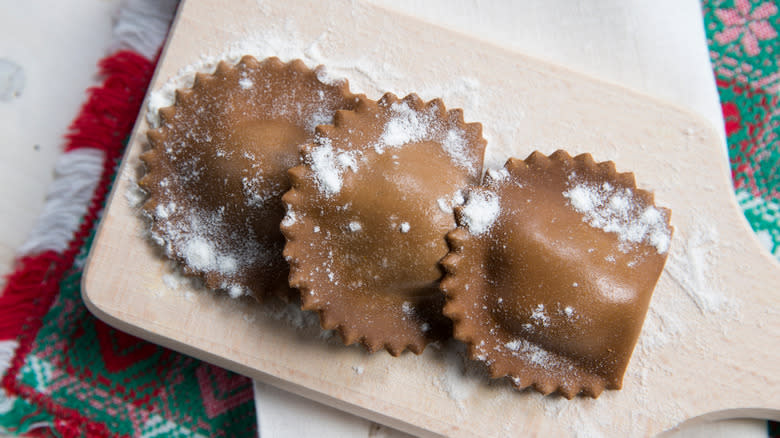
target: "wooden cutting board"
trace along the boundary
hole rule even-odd
[[[424,98],[443,97],[448,107],[464,107],[467,121],[482,121],[489,142],[486,164],[499,167],[510,156],[524,158],[535,149],[548,153],[562,147],[574,153],[591,152],[598,161],[614,160],[619,171],[633,171],[641,188],[654,190],[658,204],[672,208],[675,231],[668,263],[659,283],[621,391],[606,391],[599,399],[544,397],[532,391],[517,392],[501,381],[490,381],[461,359],[462,347],[454,342],[428,348],[421,357],[407,353],[396,359],[383,352],[371,355],[333,339],[323,339],[317,328],[301,328],[300,314],[198,289],[179,281],[145,235],[146,226],[131,200],[148,126],[142,109],[83,276],[83,296],[89,308],[100,318],[122,330],[319,401],[417,435],[544,436],[652,435],[685,421],[735,417],[780,418],[780,309],[780,268],[754,236],[737,205],[717,134],[702,118],[671,105],[607,83],[369,5],[341,0],[312,5],[300,0],[269,4],[248,0],[229,2],[206,0],[183,3],[151,88],[157,91],[189,66],[254,47],[259,54],[303,57],[310,63],[323,60],[333,73],[348,75],[353,88],[377,99],[384,90],[401,95],[418,91]]]

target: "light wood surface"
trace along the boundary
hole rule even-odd
[[[183,5],[152,86],[153,90],[205,53],[216,53],[251,30],[294,25],[296,39],[313,42],[326,33],[329,43],[320,49],[333,59],[372,59],[379,65],[390,62],[398,73],[388,82],[398,94],[431,88],[431,83],[453,84],[465,75],[478,81],[479,105],[453,94],[444,100],[450,107],[465,106],[467,121],[482,121],[490,135],[487,163],[498,166],[510,155],[523,158],[535,148],[547,153],[564,146],[572,153],[592,152],[597,160],[615,160],[620,171],[634,171],[641,187],[655,191],[657,202],[672,209],[675,232],[670,260],[655,292],[650,313],[621,391],[607,391],[598,399],[542,397],[532,392],[520,392],[461,369],[451,344],[426,350],[423,356],[374,354],[319,338],[315,330],[301,330],[269,314],[261,304],[231,300],[222,294],[166,286],[163,280],[170,268],[144,236],[145,224],[125,197],[137,169],[147,127],[141,114],[87,265],[83,291],[85,302],[96,315],[123,330],[327,404],[418,435],[488,436],[537,435],[655,434],[687,421],[741,416],[780,419],[780,378],[776,370],[779,361],[780,317],[776,304],[780,287],[780,269],[755,239],[735,202],[716,132],[702,119],[670,105],[594,79],[368,5],[358,4],[350,15],[348,1],[330,2],[328,10],[318,10],[301,1],[286,2],[284,8],[243,0],[224,10],[211,1],[189,2]],[[380,92],[367,79],[360,90],[376,98]]]

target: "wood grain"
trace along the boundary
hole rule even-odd
[[[330,405],[417,435],[471,436],[613,434],[650,435],[666,430],[684,421],[742,416],[780,419],[780,377],[775,369],[779,359],[780,320],[776,304],[780,287],[780,268],[755,239],[736,203],[716,133],[703,119],[666,103],[369,5],[338,0],[319,10],[300,0],[262,7],[249,0],[236,1],[228,10],[214,0],[184,3],[152,85],[155,90],[180,69],[207,54],[216,54],[254,29],[286,29],[297,40],[315,42],[326,34],[328,43],[317,47],[331,59],[372,61],[379,65],[391,64],[396,74],[382,78],[397,94],[434,88],[431,84],[454,84],[466,76],[478,82],[479,103],[452,92],[445,100],[449,107],[464,106],[467,121],[482,121],[490,135],[487,164],[500,165],[509,155],[523,158],[535,148],[547,153],[563,146],[572,153],[591,152],[597,160],[615,160],[620,171],[635,171],[640,187],[653,190],[659,204],[672,208],[675,232],[670,259],[655,292],[648,318],[621,391],[608,391],[596,400],[577,398],[571,401],[514,390],[461,369],[452,343],[439,350],[430,347],[420,358],[409,353],[395,359],[384,353],[372,355],[318,338],[316,330],[301,330],[273,316],[260,305],[205,291],[169,288],[162,280],[170,268],[145,238],[145,224],[125,198],[137,170],[147,127],[142,111],[85,270],[83,294],[89,308],[102,319],[123,330]],[[357,84],[371,97],[378,97],[381,90],[369,76]]]

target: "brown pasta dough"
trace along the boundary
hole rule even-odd
[[[569,398],[579,393],[596,397],[606,388],[618,389],[641,328],[652,294],[665,262],[672,231],[669,225],[670,211],[653,205],[653,194],[636,188],[632,173],[617,173],[612,162],[595,163],[588,153],[573,158],[560,150],[548,157],[536,151],[524,160],[510,159],[503,170],[489,172],[483,185],[470,191],[466,204],[456,209],[459,227],[447,235],[452,250],[442,263],[448,273],[441,285],[448,299],[443,312],[454,321],[454,337],[468,344],[470,357],[486,363],[492,377],[508,376],[519,389],[531,386],[544,395],[556,391]]]
[[[455,226],[452,207],[462,201],[459,189],[480,180],[485,142],[481,135],[481,124],[464,124],[462,110],[447,110],[439,99],[425,103],[413,94],[401,100],[389,93],[377,102],[362,98],[354,111],[338,111],[333,126],[317,127],[318,141],[302,148],[304,164],[290,170],[292,189],[282,197],[289,208],[281,228],[288,240],[284,252],[291,266],[290,285],[301,290],[303,309],[319,311],[324,329],[337,329],[346,344],[360,342],[371,352],[385,347],[394,356],[407,349],[419,354],[428,342],[450,335],[450,322],[440,314],[444,299],[437,286],[442,274],[438,261],[448,252],[444,235]]]
[[[161,126],[148,132],[150,149],[140,156],[148,169],[140,184],[150,195],[143,207],[150,218],[153,238],[161,244],[168,256],[183,263],[185,272],[202,277],[210,288],[227,290],[231,296],[250,295],[260,299],[269,294],[287,296],[290,292],[287,281],[288,268],[282,257],[284,239],[277,227],[285,212],[280,197],[289,187],[287,170],[298,163],[298,145],[313,140],[315,125],[331,122],[336,110],[353,108],[358,98],[349,92],[347,83],[327,84],[320,81],[316,73],[297,60],[286,64],[274,57],[259,62],[249,55],[233,66],[221,61],[214,74],[198,74],[191,89],[177,90],[175,105],[160,110]]]

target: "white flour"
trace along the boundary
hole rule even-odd
[[[318,140],[319,146],[315,147],[309,155],[307,159],[315,176],[315,179],[321,192],[329,197],[340,192],[343,183],[342,176],[346,170],[357,171],[358,167],[356,158],[358,151],[340,152],[335,152],[331,144],[329,139],[322,138]]]
[[[717,243],[718,239],[718,234],[714,226],[707,224],[700,219],[689,232],[680,229],[681,234],[685,233],[683,245],[680,250],[672,252],[667,263],[666,271],[690,298],[702,313],[709,313],[717,311],[728,304],[727,298],[712,279],[712,274],[717,265],[718,259]]]
[[[489,231],[493,224],[500,214],[500,202],[498,197],[491,191],[482,189],[476,189],[469,192],[467,200],[461,211],[462,213],[461,219],[472,234],[479,235]]]
[[[192,208],[186,212],[165,208],[163,213],[155,211],[158,219],[165,218],[176,213],[180,216],[180,221],[158,220],[161,228],[160,233],[151,232],[152,239],[160,245],[169,256],[181,257],[191,267],[203,272],[216,272],[226,276],[231,276],[264,258],[270,257],[267,250],[253,237],[254,233],[250,228],[235,230],[225,226],[220,211],[209,212],[196,208]],[[248,292],[238,284],[226,283],[221,286],[233,297],[244,296]]]
[[[628,243],[637,243],[644,242],[655,247],[659,254],[664,254],[668,250],[671,237],[671,232],[660,210],[652,206],[641,208],[632,190],[628,189],[619,189],[606,182],[599,186],[589,183],[577,183],[573,175],[569,179],[573,185],[563,193],[575,210],[583,214],[583,220],[593,227],[598,228],[610,233],[616,233],[621,242]]]
[[[447,214],[452,214],[454,207],[462,205],[465,201],[464,195],[462,190],[459,189],[454,192],[455,193],[451,196],[442,197],[437,200],[437,205],[441,211]]]
[[[467,358],[465,345],[452,339],[442,344],[441,349],[432,348],[433,352],[429,353],[444,361],[444,372],[431,374],[431,381],[433,386],[444,392],[456,405],[462,414],[466,412],[466,402],[471,395],[479,389],[480,385],[485,384],[486,373],[477,363],[471,362]]]
[[[432,122],[435,118],[435,113],[431,111],[418,112],[409,107],[405,102],[396,102],[391,105],[392,117],[386,124],[383,132],[380,138],[380,145],[376,146],[378,153],[382,153],[384,147],[398,147],[410,143],[418,142],[428,136]]]
[[[394,148],[413,143],[424,141],[435,141],[439,143],[455,165],[460,167],[472,174],[476,173],[474,158],[470,155],[465,132],[461,129],[451,125],[448,121],[439,119],[435,106],[421,111],[417,111],[408,106],[407,102],[395,102],[390,107],[392,115],[390,120],[386,123],[378,144],[373,147],[377,153],[382,154],[386,148]]]

